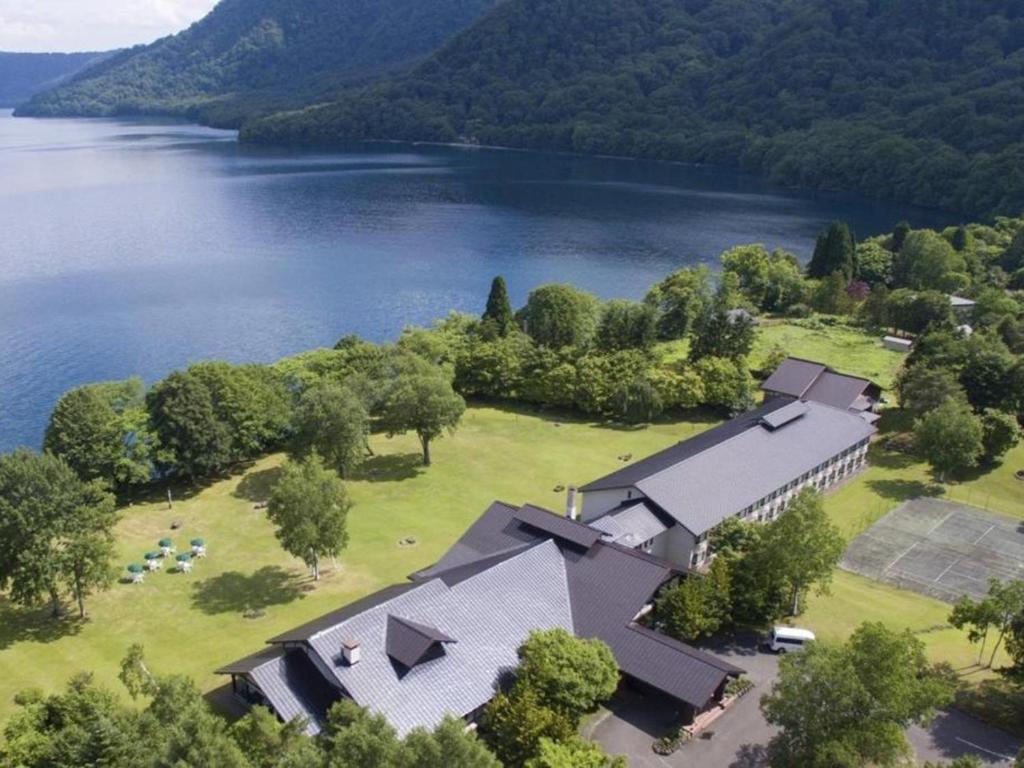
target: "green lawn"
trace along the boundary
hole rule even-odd
[[[814,327],[810,328],[792,321],[767,319],[761,321],[751,359],[751,367],[756,370],[762,367],[762,362],[771,349],[776,346],[783,348],[790,355],[823,363],[841,372],[871,379],[886,389],[891,388],[897,372],[905,359],[905,355],[885,349],[879,336],[865,333],[861,328],[845,325]]]
[[[821,362],[841,372],[868,378],[886,388],[892,388],[896,375],[906,356],[883,347],[879,336],[870,334],[855,326],[845,325],[806,327],[805,322],[781,319],[761,318],[749,363],[753,370],[763,370],[766,357],[775,346],[783,348],[789,355]],[[657,348],[660,359],[667,364],[686,359],[689,346],[688,340],[660,343]]]
[[[157,571],[141,585],[118,584],[89,602],[90,621],[58,624],[43,614],[27,614],[0,600],[0,721],[12,712],[12,695],[25,687],[56,688],[77,671],[89,670],[116,688],[117,664],[131,642],[143,642],[154,670],[190,674],[207,691],[224,682],[211,673],[219,665],[259,649],[267,638],[385,585],[435,561],[493,499],[534,503],[561,510],[565,497],[554,486],[585,482],[621,466],[620,455],[645,456],[708,427],[713,421],[701,418],[642,429],[619,429],[566,418],[543,418],[522,411],[469,408],[459,433],[436,443],[433,468],[421,469],[414,437],[374,438],[376,456],[349,488],[356,504],[350,517],[350,547],[319,584],[311,583],[301,563],[281,552],[263,511],[254,508],[254,500],[261,498],[281,459],[278,455],[260,461],[244,475],[216,483],[167,510],[165,500],[128,507],[119,528],[120,565],[136,562],[164,536],[172,535],[180,548],[196,535],[206,539],[210,555],[189,576]],[[266,611],[262,618],[244,619],[247,608]],[[415,546],[398,546],[405,537],[415,537]],[[184,527],[172,533],[169,525],[178,519]]]
[[[54,623],[44,614],[26,613],[0,601],[0,721],[11,712],[13,693],[26,687],[56,688],[75,672],[87,669],[116,688],[117,663],[130,643],[142,642],[156,671],[188,673],[209,691],[222,682],[211,673],[217,666],[260,648],[268,637],[403,577],[435,560],[495,498],[518,504],[528,500],[560,511],[565,497],[555,486],[585,482],[623,465],[620,456],[642,457],[713,425],[708,416],[636,429],[602,425],[566,417],[540,416],[531,412],[472,407],[457,435],[437,441],[433,468],[420,468],[415,438],[373,438],[377,455],[349,486],[356,505],[350,519],[351,542],[335,570],[329,566],[323,582],[313,585],[301,564],[281,551],[265,516],[253,503],[263,498],[281,457],[267,457],[243,474],[214,484],[168,508],[159,500],[126,508],[119,532],[122,565],[137,561],[161,538],[171,534],[182,547],[196,535],[206,539],[210,554],[189,576],[158,571],[141,585],[118,584],[90,601],[88,622]],[[1002,467],[957,485],[936,486],[921,463],[875,445],[871,468],[826,500],[828,510],[847,536],[856,535],[905,498],[921,493],[937,493],[1024,519],[1024,484],[1012,478],[1013,469],[1024,466],[1024,446],[1015,450]],[[942,603],[838,572],[831,597],[812,598],[806,615],[800,618],[825,638],[843,638],[865,619],[913,628],[925,640],[933,657],[966,668],[975,656],[962,634],[943,628],[949,608]],[[249,608],[266,612],[259,618],[243,618]],[[184,526],[172,534],[169,524],[176,519]],[[416,538],[414,546],[399,546],[406,537]]]

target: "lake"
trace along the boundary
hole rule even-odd
[[[830,219],[845,219],[863,236],[889,230],[901,218],[921,227],[949,224],[949,215],[839,195],[791,192],[731,171],[680,165],[480,149],[372,144],[333,154],[240,147],[232,133],[172,122],[16,119],[0,112],[0,451],[23,445],[39,447],[48,413],[60,393],[80,383],[140,375],[151,383],[173,369],[197,360],[269,361],[355,333],[376,341],[394,338],[406,324],[426,323],[453,310],[480,312],[493,276],[503,274],[518,305],[533,286],[552,281],[570,281],[605,297],[640,298],[652,283],[681,265],[715,261],[723,248],[756,241],[808,257],[816,234]]]

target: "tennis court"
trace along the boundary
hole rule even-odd
[[[974,507],[921,497],[907,502],[888,514],[850,544],[841,563],[844,569],[902,588],[915,591],[952,603],[963,595],[979,597],[986,593],[990,577],[1005,580],[1024,577],[1024,523],[991,514]]]

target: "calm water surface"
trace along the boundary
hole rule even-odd
[[[396,145],[360,147],[334,155],[239,148],[231,133],[172,123],[14,119],[0,112],[0,449],[39,444],[48,412],[62,391],[84,382],[141,375],[148,381],[197,360],[269,361],[355,333],[374,340],[393,339],[405,324],[427,322],[454,309],[479,312],[494,274],[505,275],[515,303],[544,281],[571,281],[605,297],[641,297],[650,284],[680,265],[713,261],[729,245],[755,241],[786,248],[806,258],[821,227],[832,218],[849,220],[861,236],[886,230],[903,217],[920,227],[949,223],[945,215],[840,196],[789,193],[732,172],[661,164],[525,153]]]

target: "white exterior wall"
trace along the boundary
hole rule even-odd
[[[582,522],[589,522],[616,508],[627,500],[644,498],[642,494],[635,488],[622,488],[616,489],[593,491],[583,493],[583,503],[581,517]]]

